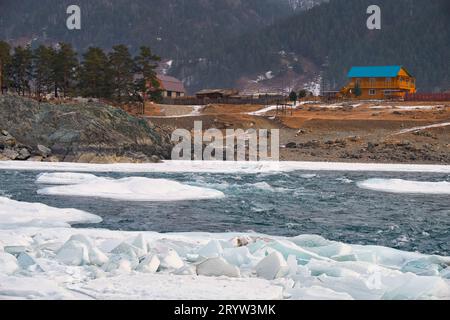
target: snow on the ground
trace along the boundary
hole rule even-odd
[[[248,174],[264,173],[269,174],[274,173],[298,171],[340,171],[357,172],[361,171],[368,172],[407,172],[450,173],[450,166],[444,165],[390,164],[356,163],[318,162],[291,162],[287,161],[279,162],[275,161],[247,162],[219,161],[165,161],[161,163],[125,164],[121,163],[109,164],[88,164],[63,162],[59,163],[19,161],[0,161],[0,170],[54,171],[65,172],[109,172],[138,173],[142,172],[151,173],[215,173]]]
[[[102,221],[100,217],[80,210],[72,209],[63,209],[55,208],[39,203],[28,203],[15,201],[4,197],[0,197],[0,229],[11,229],[19,227],[66,227],[75,224],[94,223],[98,223]]]
[[[429,129],[445,127],[450,126],[450,122],[445,122],[447,123],[441,123],[432,125],[417,127],[406,129],[399,131],[396,135],[404,134],[413,132],[417,132]]]
[[[445,181],[437,182],[409,181],[401,179],[368,179],[357,184],[360,188],[383,192],[394,193],[403,193],[426,194],[450,194],[450,182]]]
[[[157,116],[147,116],[147,118],[163,119],[168,118],[166,119],[177,118],[182,118],[195,117],[201,115],[201,111],[205,108],[205,106],[197,105],[185,105],[187,106],[183,106],[183,108],[191,108],[192,110],[190,113],[173,115]],[[166,112],[168,107],[167,106],[162,109],[162,112]]]
[[[382,105],[374,105],[376,106],[371,106],[370,109],[396,109],[406,111],[426,110],[432,110],[442,108],[445,106],[443,105],[433,105],[413,106],[400,106]]]
[[[422,110],[430,110],[442,108],[445,106],[443,105],[426,105],[422,106],[397,106],[394,108],[407,111]]]
[[[53,228],[52,223],[58,220],[64,225],[67,219],[63,210],[43,206],[37,214],[42,221],[50,221],[39,226],[27,227],[18,224],[15,229],[0,229],[0,299],[7,299],[450,299],[450,257],[431,256],[375,246],[350,245],[327,240],[319,236],[305,235],[292,238],[277,237],[253,233],[226,233],[220,234],[194,233],[162,234],[151,232],[128,232],[97,229],[74,229],[67,226]],[[12,202],[4,202],[3,210],[17,216],[34,214],[29,208],[35,208],[35,204]],[[56,211],[61,213],[58,217],[47,213]]]
[[[282,107],[283,106],[279,106],[274,105],[270,106],[269,106],[254,112],[247,113],[248,115],[261,116],[265,115],[266,113],[277,110],[277,107],[280,111]],[[286,108],[290,109],[294,109],[296,107],[290,106],[286,106]]]
[[[153,179],[142,177],[131,177],[118,179],[98,177],[91,175],[72,173],[44,173],[38,177],[37,182],[49,184],[64,184],[59,186],[54,186],[42,188],[38,190],[38,194],[44,195],[63,196],[93,197],[113,199],[128,201],[170,201],[193,200],[199,200],[221,198],[225,196],[221,191],[182,184],[176,181],[164,179]]]

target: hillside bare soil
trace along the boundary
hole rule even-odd
[[[353,102],[332,104],[304,102],[286,114],[272,110],[254,115],[254,111],[265,110],[268,106],[240,105],[211,105],[201,108],[196,107],[155,105],[145,113],[150,122],[174,128],[183,128],[191,130],[195,121],[203,121],[203,129],[215,128],[222,129],[238,128],[245,129],[280,129],[281,159],[295,161],[325,161],[423,163],[450,164],[450,102]]]

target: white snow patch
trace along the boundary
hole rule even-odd
[[[118,179],[94,177],[84,180],[85,175],[78,175],[72,172],[69,176],[65,176],[65,181],[70,183],[70,185],[57,186],[44,188],[38,190],[38,194],[44,195],[65,196],[93,197],[113,199],[128,201],[165,201],[197,200],[223,198],[224,194],[220,191],[204,188],[186,185],[175,181],[164,179],[153,179],[142,177],[133,177]],[[46,181],[60,181],[60,174],[48,174],[44,177]],[[78,182],[83,180],[85,182]]]
[[[439,109],[444,107],[444,105],[427,105],[423,106],[397,106],[394,108],[407,111],[422,110],[430,110]]]
[[[399,131],[399,132],[395,134],[398,135],[414,132],[417,132],[429,129],[444,127],[450,126],[450,122],[446,122],[448,123],[443,123],[431,125],[426,126],[416,127]]]
[[[399,179],[368,179],[368,180],[361,182],[357,184],[360,188],[383,192],[394,193],[401,193],[424,194],[450,194],[450,182],[445,181],[437,182],[432,182],[410,181]]]

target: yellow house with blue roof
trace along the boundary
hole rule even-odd
[[[416,93],[416,80],[403,66],[366,66],[364,67],[352,67],[348,74],[350,81],[348,85],[341,90],[341,94],[346,97],[368,100],[373,99],[397,99],[404,98],[406,94],[411,94]]]

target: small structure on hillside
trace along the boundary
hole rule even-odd
[[[235,89],[205,89],[196,93],[196,97],[199,99],[204,99],[206,98],[214,100],[217,99],[221,99],[228,98],[239,95],[239,91]]]
[[[345,98],[353,98],[366,100],[369,99],[399,99],[403,98],[408,94],[412,94],[416,93],[416,80],[403,66],[366,66],[364,67],[352,67],[348,74],[350,80],[349,84],[340,91],[340,94]]]
[[[186,95],[186,91],[183,82],[173,77],[165,75],[159,74],[157,76],[158,82],[159,80],[160,89],[164,98],[172,98],[183,97]]]

